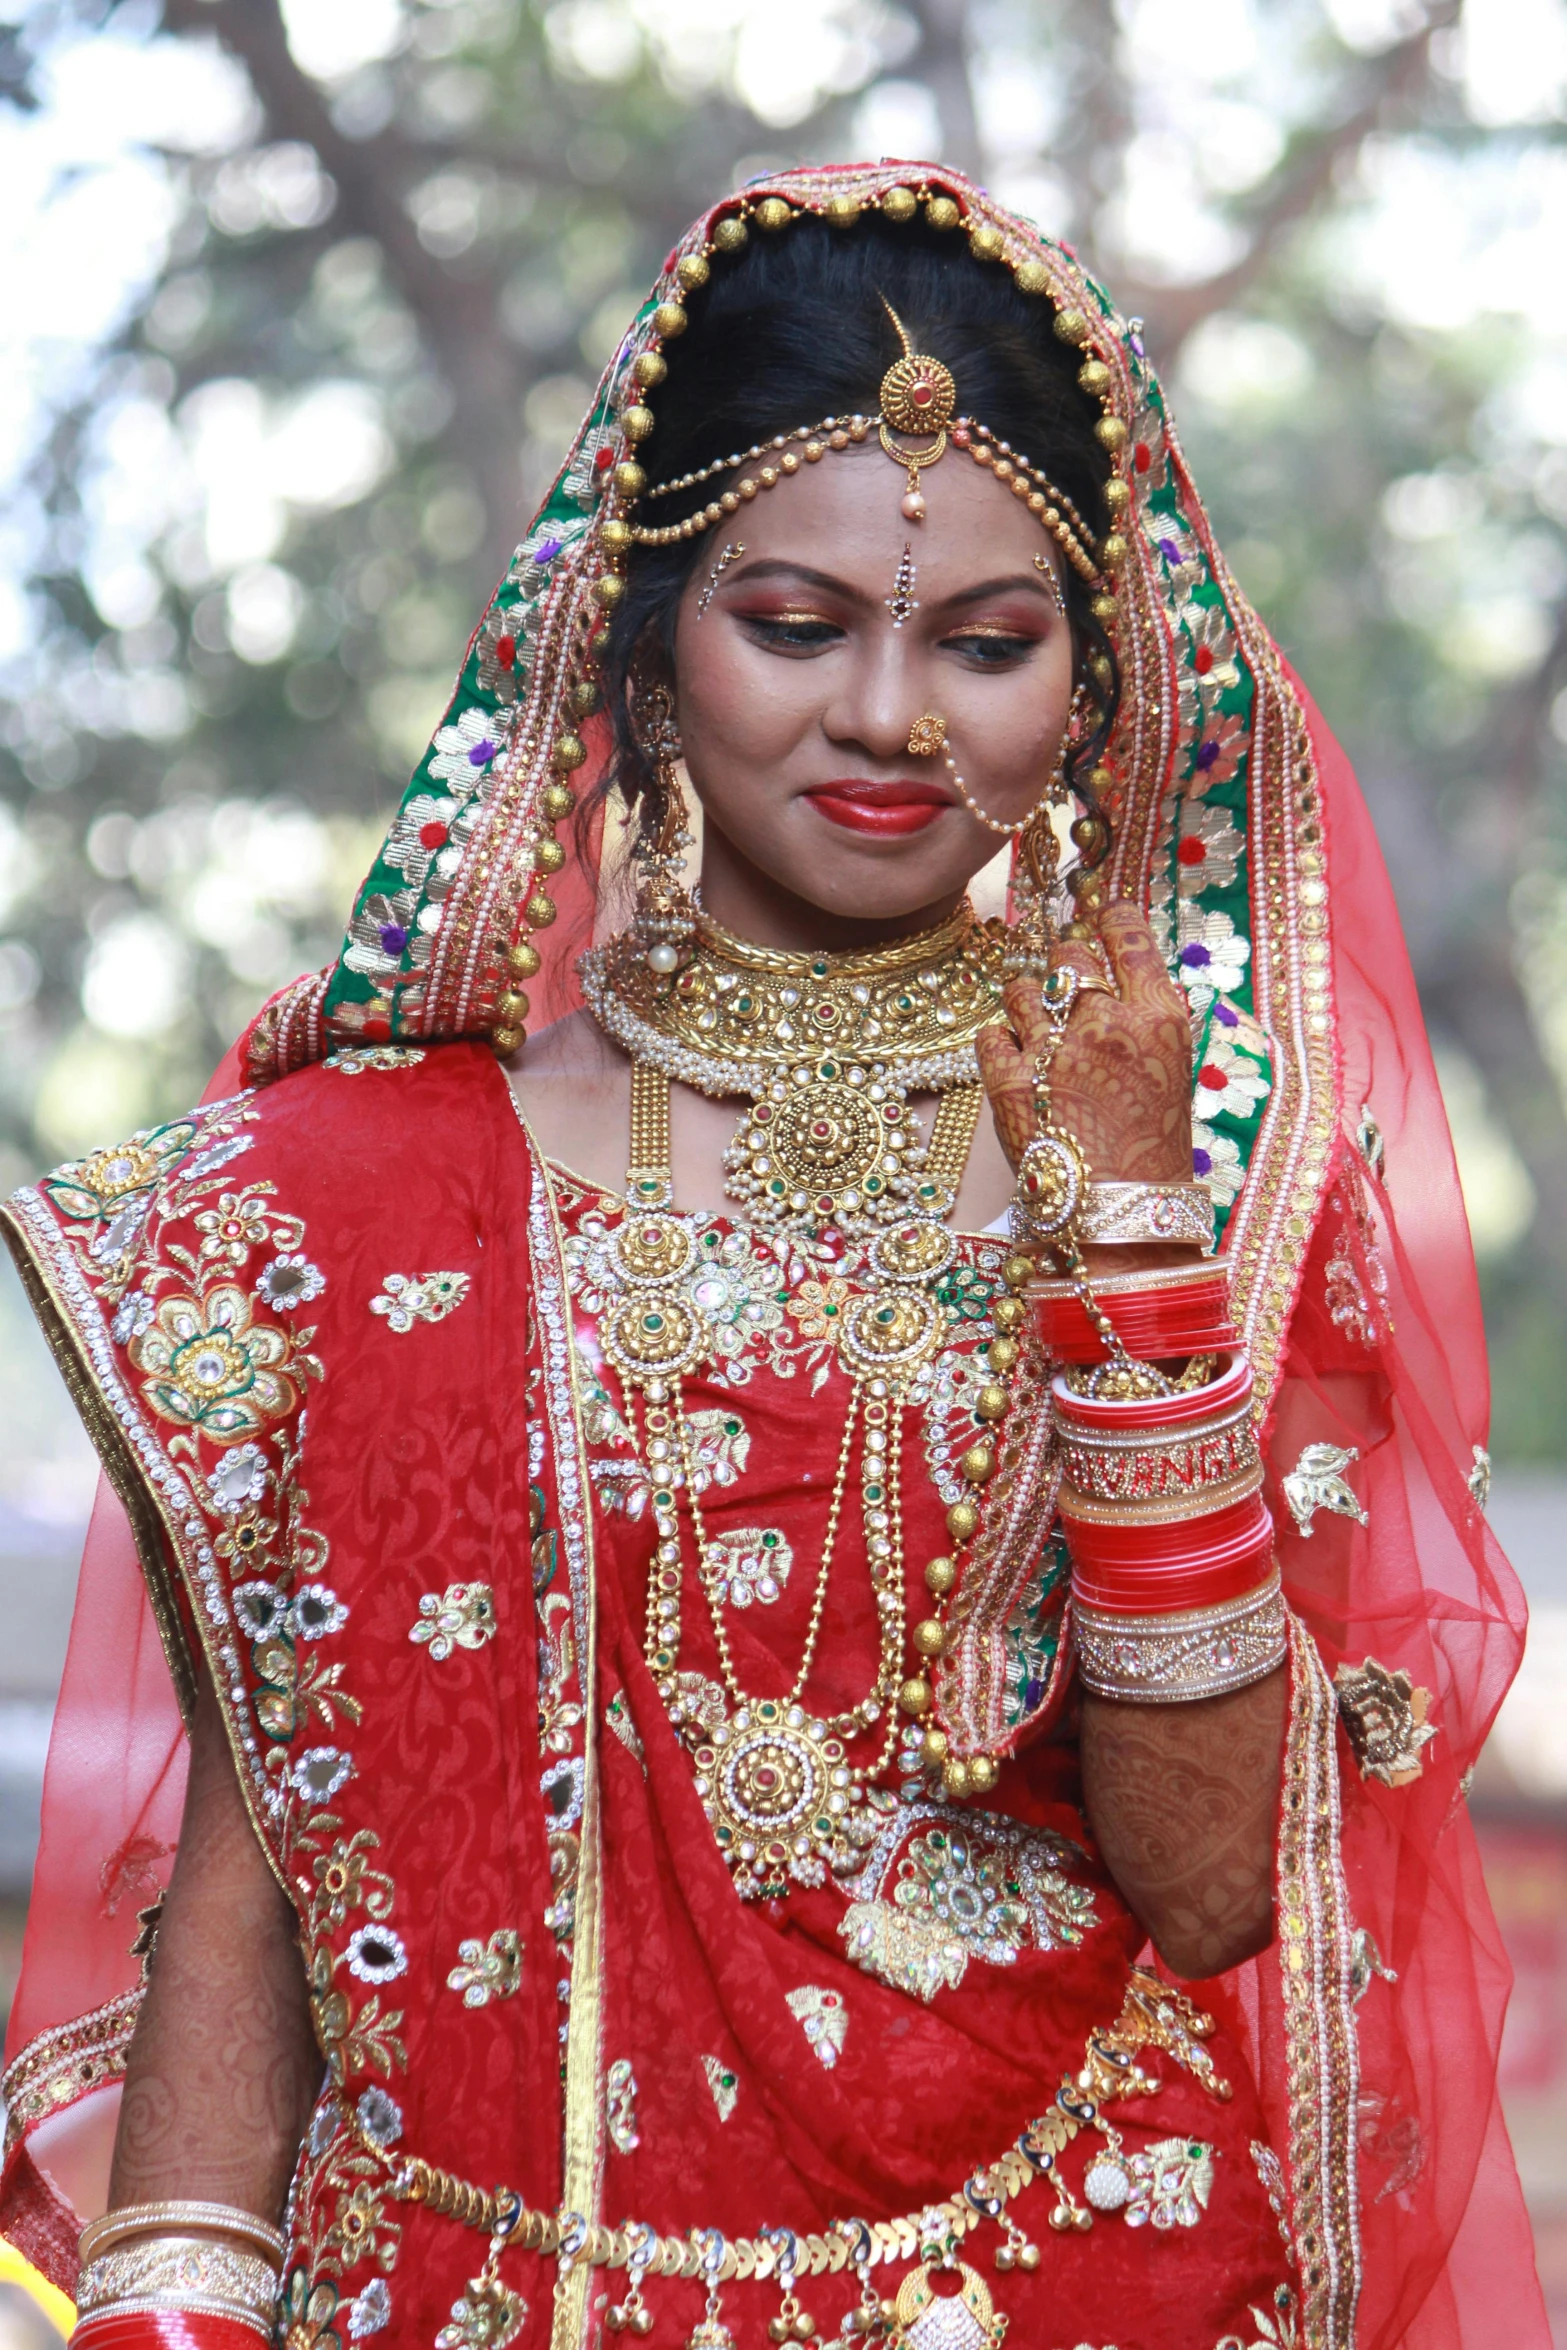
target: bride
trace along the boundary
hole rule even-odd
[[[455,694],[354,908],[339,963],[273,1000],[201,1108],[16,1195],[5,1229],[103,1459],[10,2069],[6,2228],[76,2287],[88,2346],[394,2343],[471,2350],[653,2334],[697,2350],[823,2339],[922,2350],[1441,2345],[1545,2342],[1493,2075],[1503,1981],[1462,1792],[1516,1653],[1521,1604],[1482,1519],[1483,1361],[1471,1262],[1430,1062],[1386,881],[1352,775],[1218,555],[1140,338],[1071,256],[948,171],[892,164],[784,174],[716,204],[673,254],[470,645]],[[131,1667],[155,1622],[168,1672]]]

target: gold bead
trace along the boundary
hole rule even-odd
[[[510,990],[500,996],[495,1007],[497,1019],[507,1028],[520,1027],[525,1020],[530,1007],[527,995],[519,991]]]
[[[947,1530],[954,1540],[960,1542],[968,1540],[976,1531],[979,1521],[979,1513],[971,1502],[964,1500],[949,1507],[946,1513]]]
[[[738,253],[748,243],[748,230],[745,221],[737,216],[731,215],[720,219],[715,223],[712,233],[712,243],[716,249],[727,254]]]
[[[1088,779],[1096,797],[1103,798],[1105,794],[1113,789],[1115,779],[1112,771],[1106,765],[1098,764],[1091,771]]]
[[[1036,1269],[1033,1261],[1027,1254],[1017,1251],[1007,1256],[1002,1268],[1002,1276],[1010,1290],[1015,1294],[1023,1292],[1034,1278]]]
[[[1015,1367],[1020,1355],[1020,1349],[1016,1340],[1008,1336],[999,1336],[988,1345],[987,1354],[990,1367],[998,1373],[1004,1375]]]
[[[859,217],[861,207],[857,199],[844,192],[830,197],[823,209],[823,216],[830,225],[840,229],[852,227]]]
[[[1124,561],[1128,551],[1127,539],[1119,532],[1112,532],[1101,542],[1100,555],[1102,565],[1106,570],[1115,571]]]
[[[612,573],[599,576],[593,583],[592,594],[599,605],[607,611],[617,606],[625,597],[626,585],[624,579]]]
[[[1080,388],[1092,397],[1100,397],[1110,386],[1113,379],[1109,367],[1096,358],[1089,358],[1079,371],[1077,380]]]
[[[632,373],[638,384],[645,388],[653,388],[664,381],[668,372],[667,363],[659,352],[645,351],[637,355],[633,362]]]
[[[931,1684],[922,1676],[914,1676],[904,1682],[899,1689],[898,1703],[902,1713],[918,1718],[928,1711],[933,1700]]]
[[[1006,1413],[1008,1402],[1007,1390],[1000,1383],[989,1383],[982,1389],[973,1406],[975,1416],[984,1423],[998,1422]]]
[[[770,489],[777,484],[779,477],[778,469],[771,465],[763,465],[759,470],[759,478],[761,486],[765,489]]]
[[[1041,2256],[1039,2246],[1029,2242],[1020,2247],[1018,2255],[1018,2264],[1021,2269],[1031,2273],[1039,2268]]]
[[[516,1051],[525,1040],[525,1029],[510,1027],[497,1027],[491,1034],[492,1047],[498,1057],[506,1058]]]
[[[702,254],[692,254],[681,257],[677,263],[675,273],[680,285],[687,291],[699,289],[708,283],[711,273],[707,259]]]
[[[551,754],[552,764],[557,770],[568,772],[581,766],[585,761],[587,755],[585,746],[577,735],[567,732],[556,738]]]
[[[737,510],[740,501],[736,492],[731,490],[724,492],[718,502],[722,513],[731,514]]]
[[[969,234],[969,249],[975,259],[982,262],[993,262],[1001,259],[1005,249],[1005,241],[1000,231],[988,223],[980,223]]]
[[[1114,517],[1126,513],[1131,501],[1131,493],[1127,484],[1119,478],[1113,478],[1104,485],[1103,496],[1106,507]]]
[[[916,198],[912,190],[900,185],[887,190],[881,198],[881,209],[885,217],[897,224],[903,224],[913,219],[918,208]]]
[[[945,1627],[937,1619],[928,1618],[915,1625],[912,1634],[913,1645],[921,1656],[934,1659],[940,1657],[945,1647],[946,1639]]]
[[[928,1562],[924,1571],[924,1579],[927,1587],[933,1595],[939,1598],[951,1590],[956,1582],[956,1570],[951,1559],[946,1556],[937,1556]]]
[[[607,554],[618,557],[628,552],[634,540],[630,525],[618,517],[610,517],[602,524],[600,536],[602,547]]]
[[[1114,677],[1114,666],[1107,656],[1100,654],[1090,656],[1087,666],[1096,683],[1102,687],[1108,687]]]
[[[575,805],[575,797],[569,787],[556,781],[546,786],[541,796],[541,805],[544,813],[553,822],[558,822],[570,815]]]
[[[1100,418],[1094,428],[1095,436],[1103,447],[1113,454],[1117,454],[1125,447],[1128,437],[1127,428],[1119,417],[1111,415]]]
[[[675,339],[685,330],[688,323],[688,314],[682,305],[673,301],[665,301],[657,306],[653,315],[653,324],[656,331],[665,342]]]
[[[793,209],[783,198],[772,196],[762,199],[755,209],[755,218],[758,226],[767,233],[775,233],[789,225],[794,217]]]
[[[982,1795],[994,1789],[999,1773],[994,1759],[987,1755],[979,1755],[970,1759],[967,1767],[969,1786],[973,1793]]]
[[[928,1765],[937,1766],[945,1762],[949,1743],[947,1734],[938,1728],[932,1727],[925,1732],[920,1748],[921,1760]]]
[[[993,1320],[1000,1331],[1011,1332],[1022,1326],[1026,1310],[1022,1299],[1013,1295],[999,1295],[993,1301],[991,1311]]]
[[[984,1444],[978,1444],[966,1450],[961,1459],[960,1466],[963,1476],[973,1485],[984,1485],[993,1476],[995,1468],[995,1456],[992,1448]]]
[[[538,842],[533,849],[533,861],[535,870],[546,875],[560,871],[566,862],[566,852],[559,842],[548,838]]]
[[[1074,308],[1068,308],[1057,313],[1054,323],[1054,332],[1063,341],[1072,345],[1080,345],[1086,341],[1089,331],[1089,321],[1083,312]]]
[[[1016,2264],[1017,2252],[1009,2240],[997,2248],[994,2255],[994,2265],[998,2272],[1010,2272]]]
[[[1107,593],[1098,593],[1091,599],[1090,608],[1093,617],[1104,627],[1109,628],[1114,624],[1118,616],[1119,608],[1115,597]]]
[[[1039,296],[1048,293],[1050,281],[1048,271],[1042,263],[1035,259],[1027,259],[1017,264],[1013,271],[1014,281],[1019,291],[1030,296]]]
[[[938,195],[928,198],[925,207],[925,218],[930,227],[939,231],[948,231],[958,226],[961,218],[960,208],[952,198]]]
[[[955,1759],[946,1761],[943,1771],[943,1785],[948,1797],[961,1798],[968,1793],[970,1781],[968,1766],[962,1760]]]
[[[519,941],[508,950],[507,961],[510,969],[523,978],[536,976],[541,967],[541,959],[537,950],[528,941]]]
[[[647,486],[647,477],[643,467],[630,460],[623,460],[615,465],[612,476],[615,490],[628,501],[640,498]]]
[[[555,921],[557,910],[552,900],[541,890],[537,890],[527,900],[524,910],[526,917],[532,928],[536,930],[548,928]]]
[[[622,412],[621,425],[629,440],[637,442],[647,438],[654,430],[656,421],[652,411],[641,403],[633,403]]]

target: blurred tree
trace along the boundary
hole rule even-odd
[[[1084,249],[1147,325],[1236,567],[1352,747],[1382,826],[1450,1091],[1486,1267],[1505,1450],[1567,1452],[1567,812],[1560,739],[1567,734],[1567,318],[1546,285],[1566,208],[1567,15],[1561,1],[1243,0],[801,0],[787,26],[751,0],[163,0],[0,0],[1,142],[34,220],[32,385],[0,526],[15,608],[0,629],[0,1129],[14,1176],[186,1100],[265,990],[330,952],[361,862],[439,706],[466,632],[636,299],[682,224],[715,191],[779,158],[940,149]]]

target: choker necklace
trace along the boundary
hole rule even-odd
[[[944,924],[912,938],[853,954],[804,954],[753,946],[699,913],[688,958],[675,974],[655,972],[632,930],[587,953],[579,963],[586,1003],[605,1031],[630,1053],[636,1066],[716,1098],[740,1095],[750,1100],[725,1158],[729,1193],[757,1223],[788,1232],[836,1228],[856,1239],[916,1215],[938,1219],[949,1213],[982,1102],[973,1038],[1001,1013],[1003,925],[978,922],[966,900]],[[919,1089],[942,1096],[932,1141],[923,1143],[908,1109],[908,1093]],[[634,1151],[636,1198],[660,1206],[651,1162]]]

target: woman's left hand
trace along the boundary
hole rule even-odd
[[[1094,1181],[1189,1182],[1192,1178],[1190,1015],[1180,989],[1171,981],[1144,915],[1128,901],[1107,905],[1097,926],[1118,991],[1113,995],[1097,988],[1078,997],[1052,1058],[1052,1029],[1037,981],[1016,979],[1003,994],[1012,1032],[998,1024],[982,1030],[976,1041],[979,1064],[1003,1150],[1014,1170],[1037,1130],[1033,1078],[1042,1055],[1048,1062],[1048,1092],[1053,1122],[1073,1135]],[[1085,943],[1062,940],[1054,960],[1101,980],[1103,969]]]

